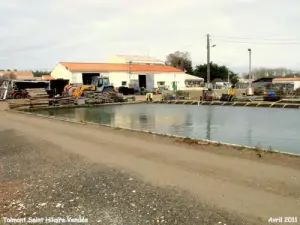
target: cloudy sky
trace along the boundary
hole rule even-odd
[[[177,50],[190,52],[194,64],[204,63],[206,59],[206,33],[211,34],[211,43],[217,46],[211,50],[211,60],[219,64],[224,64],[238,72],[247,71],[248,65],[248,48],[252,48],[253,62],[253,67],[286,67],[300,71],[300,31],[299,27],[300,17],[299,11],[300,7],[300,0],[149,0],[22,0],[0,0],[0,69],[52,69],[58,61],[70,61],[101,62],[111,55],[120,54],[128,54],[149,55],[164,60],[167,54]]]

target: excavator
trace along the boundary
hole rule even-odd
[[[81,85],[75,86],[69,85],[65,86],[65,88],[64,92],[66,96],[71,96],[75,98],[79,98],[79,97],[83,96],[85,91],[88,91],[104,93],[114,93],[114,87],[111,85],[108,77],[94,76],[96,77],[92,77],[91,84],[86,85]]]

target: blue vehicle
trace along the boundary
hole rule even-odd
[[[263,97],[264,101],[279,101],[281,99],[280,95],[275,92],[277,91],[270,89],[272,90],[267,90],[264,92],[264,96]]]

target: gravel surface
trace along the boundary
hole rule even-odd
[[[81,217],[87,219],[89,224],[121,225],[150,224],[185,224],[189,225],[200,224],[219,224],[236,225],[250,224],[236,216],[203,202],[194,196],[173,187],[167,188],[155,187],[140,180],[136,177],[121,170],[93,163],[77,155],[68,153],[63,151],[53,144],[40,140],[32,141],[12,130],[0,131],[0,216],[18,218],[24,217],[41,218],[50,217],[67,219],[67,215],[74,218]],[[69,224],[79,224],[74,222]]]

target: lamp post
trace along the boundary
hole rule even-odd
[[[251,72],[251,62],[252,58],[251,60],[252,55],[252,51],[250,47],[248,50],[249,54],[249,89],[251,86],[251,82],[250,82],[252,70]]]

